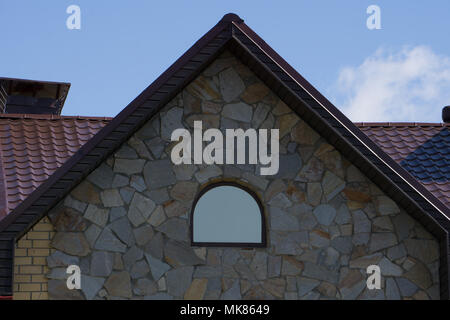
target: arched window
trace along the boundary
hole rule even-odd
[[[262,205],[257,195],[252,191],[238,184],[226,182],[223,182],[211,185],[202,190],[194,202],[191,214],[191,237],[192,245],[197,246],[228,246],[251,247],[263,247],[266,245],[265,226],[265,222]]]

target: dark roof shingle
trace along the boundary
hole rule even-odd
[[[2,210],[0,214],[0,218],[11,211],[67,160],[85,143],[109,122],[110,118],[34,115],[7,115],[0,115],[0,154],[3,177],[3,199]]]
[[[450,124],[418,123],[356,123],[357,126],[390,156],[428,189],[435,196],[448,207],[450,208]]]

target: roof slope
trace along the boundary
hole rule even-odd
[[[356,123],[356,125],[390,156],[411,174],[437,198],[450,208],[450,124],[435,123]]]
[[[439,239],[441,252],[439,273],[441,299],[449,299],[448,240],[450,209],[445,206],[404,169],[384,152],[270,47],[236,15],[228,14],[222,19],[108,124],[103,128],[10,213],[0,221],[0,294],[6,295],[12,293],[13,259],[14,242],[37,222],[84,178],[112,153],[193,79],[216,58],[221,51],[228,49],[240,59],[293,110],[332,144],[384,191],[389,196],[420,222]]]
[[[99,118],[41,115],[21,115],[1,114],[0,119],[0,165],[3,176],[0,176],[0,191],[3,195],[0,202],[0,219],[11,211],[51,175],[101,129],[109,122],[109,118]]]

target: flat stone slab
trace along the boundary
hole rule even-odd
[[[250,123],[252,119],[253,110],[252,107],[242,102],[237,102],[239,103],[234,103],[225,105],[222,112],[222,115],[227,118],[238,121]]]
[[[132,298],[131,283],[131,279],[129,273],[125,271],[120,272],[114,272],[106,281],[104,285],[110,296],[128,298]]]
[[[167,271],[171,269],[169,265],[165,263],[160,260],[153,257],[149,254],[145,253],[145,257],[150,267],[151,273],[155,281],[158,281]]]
[[[313,212],[317,220],[320,224],[325,225],[327,226],[331,224],[334,219],[336,215],[336,210],[331,206],[327,204],[321,204],[315,208]]]
[[[147,185],[150,189],[156,189],[168,186],[174,184],[176,181],[175,174],[173,173],[172,166],[170,159],[166,159],[160,160],[151,161],[146,164],[144,168],[144,178]]]
[[[191,284],[194,267],[190,266],[185,266],[170,270],[167,274],[167,290],[170,295],[181,298],[184,297],[184,294]]]
[[[90,247],[83,233],[79,232],[57,232],[53,239],[52,244],[53,247],[70,255],[77,256],[87,256],[90,252]]]
[[[125,252],[127,246],[118,239],[109,228],[105,228],[102,232],[97,240],[95,245],[95,249],[99,250],[103,250],[115,252]]]

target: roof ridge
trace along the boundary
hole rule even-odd
[[[240,18],[238,14],[232,13],[228,13],[224,15],[220,21],[227,22],[236,22],[241,23],[245,21],[241,18]]]
[[[359,127],[450,127],[450,124],[446,123],[438,123],[416,122],[354,122],[355,125]]]
[[[67,115],[62,115],[42,114],[0,114],[0,119],[26,119],[49,120],[59,120],[70,119],[91,120],[108,121],[113,119],[113,117],[90,116],[86,116],[74,115],[73,116]]]

